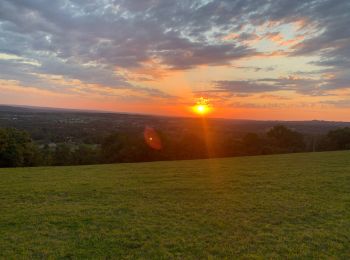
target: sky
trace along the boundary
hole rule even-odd
[[[350,121],[350,0],[225,0],[221,1],[205,0],[62,0],[58,1],[36,0],[0,0],[0,103],[37,106],[71,108],[179,116],[193,116],[191,108],[200,97],[206,98],[212,108],[211,117],[272,120],[333,120]]]

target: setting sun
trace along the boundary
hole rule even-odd
[[[204,115],[208,114],[211,110],[211,109],[208,103],[209,103],[209,100],[202,97],[200,98],[199,98],[195,106],[194,104],[193,109],[192,107],[194,113],[198,114],[203,116]]]
[[[202,115],[207,114],[209,110],[208,106],[204,105],[196,105],[194,108],[195,112]]]

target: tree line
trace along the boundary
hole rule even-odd
[[[139,162],[165,160],[196,159],[214,157],[223,157],[257,155],[319,151],[342,150],[350,149],[350,128],[346,127],[329,131],[327,135],[306,135],[278,124],[263,134],[247,133],[244,137],[239,139],[228,136],[217,136],[213,133],[184,133],[178,136],[170,136],[153,129],[150,136],[134,131],[116,132],[105,137],[101,143],[96,145],[86,144],[74,145],[70,143],[61,143],[52,147],[47,144],[38,146],[27,132],[11,128],[0,128],[0,167],[51,166],[96,164],[126,162]],[[154,139],[161,142],[156,150],[151,144]]]

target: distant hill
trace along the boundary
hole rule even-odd
[[[75,112],[94,113],[107,113],[109,112],[103,111],[93,110],[73,109],[63,108],[43,107],[36,106],[14,105],[6,105],[0,104],[0,111],[5,112],[11,112],[16,113],[27,112],[31,113],[36,112]]]
[[[38,129],[43,128],[54,131],[64,128],[70,133],[69,129],[77,127],[87,129],[92,128],[96,131],[103,132],[109,130],[114,131],[127,128],[132,128],[137,130],[143,128],[147,125],[151,125],[163,131],[171,131],[176,132],[188,129],[194,129],[201,126],[201,120],[197,118],[168,117],[162,116],[122,113],[118,113],[98,111],[90,111],[69,109],[38,107],[0,105],[0,126],[13,127],[26,130],[31,133],[35,132],[33,128]],[[207,118],[208,126],[218,131],[229,132],[230,130],[233,135],[241,135],[248,132],[264,132],[275,125],[282,124],[288,127],[306,134],[324,134],[333,129],[340,127],[350,127],[350,122],[320,121],[315,120],[311,121],[269,121],[226,119]],[[58,121],[62,124],[57,125]]]

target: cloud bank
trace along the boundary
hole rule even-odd
[[[187,71],[196,69],[202,66],[219,67],[231,67],[243,60],[265,59],[276,54],[286,57],[318,57],[311,64],[320,68],[319,73],[310,77],[301,77],[297,75],[276,75],[270,78],[225,79],[213,77],[210,81],[212,88],[209,92],[250,95],[268,92],[288,91],[302,95],[325,96],[335,91],[349,88],[350,62],[350,0],[322,0],[302,1],[278,0],[274,1],[262,0],[224,0],[220,1],[200,0],[105,0],[101,1],[81,0],[48,1],[40,0],[1,0],[0,5],[0,80],[16,80],[20,85],[67,93],[74,92],[71,81],[80,86],[80,90],[86,92],[104,89],[104,94],[127,91],[133,95],[151,99],[175,99],[174,95],[158,87],[145,86],[125,76],[124,71],[132,73],[136,70],[143,70],[152,74],[151,80],[157,80],[156,73],[150,72],[149,68],[168,71]],[[253,72],[265,71],[270,73],[269,65],[264,68],[257,67]],[[347,99],[342,98],[342,102],[332,102],[335,106],[339,103],[342,108]],[[52,81],[57,76],[62,80]]]

